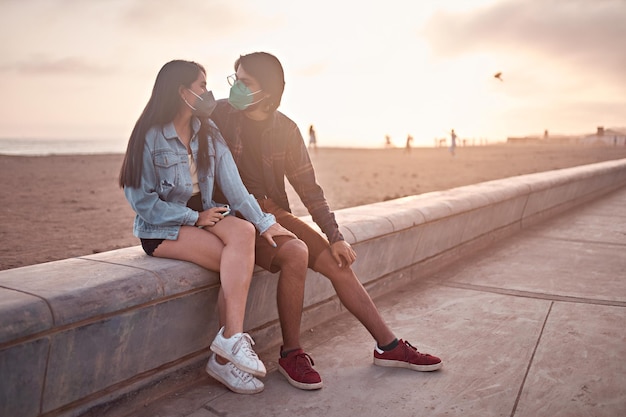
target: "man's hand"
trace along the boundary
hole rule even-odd
[[[341,240],[334,243],[330,246],[331,253],[340,268],[346,266],[350,266],[356,259],[356,254],[349,243],[345,241]]]
[[[275,223],[263,233],[260,235],[265,238],[272,247],[278,247],[272,237],[279,236],[290,236],[294,238],[298,238],[292,232],[286,229],[279,224]]]

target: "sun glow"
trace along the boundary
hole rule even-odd
[[[626,83],[620,67],[626,48],[626,29],[614,23],[626,20],[626,4],[618,2],[569,4],[536,0],[509,0],[414,2],[394,0],[376,4],[322,0],[305,4],[285,0],[265,2],[243,0],[235,5],[226,1],[187,0],[178,7],[167,3],[112,1],[104,3],[80,2],[71,9],[61,7],[61,0],[36,0],[0,3],[0,37],[8,41],[0,45],[0,87],[4,93],[0,106],[0,137],[127,137],[149,96],[157,72],[166,61],[178,58],[195,60],[207,67],[207,82],[219,99],[228,95],[227,77],[238,54],[262,50],[276,54],[285,66],[287,84],[281,110],[298,123],[304,133],[311,123],[317,127],[320,146],[381,147],[387,134],[400,147],[410,133],[416,146],[430,146],[454,128],[461,138],[484,138],[494,142],[510,136],[549,131],[589,132],[599,125],[624,126]],[[575,27],[590,19],[584,39],[573,45],[570,38],[579,39]],[[178,30],[163,32],[163,21]],[[492,76],[501,71],[501,80]],[[25,21],[32,30],[24,31]]]

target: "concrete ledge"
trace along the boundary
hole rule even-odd
[[[9,270],[0,273],[0,416],[77,416],[96,406],[153,383],[177,370],[206,358],[209,345],[217,329],[216,302],[220,276],[189,263],[147,257],[138,246],[99,254]],[[613,191],[626,185],[626,159],[516,177],[341,210],[336,215],[343,233],[358,253],[359,259],[354,268],[363,284],[374,297],[422,279],[456,259],[487,246],[528,226]],[[251,289],[245,326],[261,347],[279,344],[280,335],[275,304],[277,277],[258,268]],[[343,311],[331,285],[324,277],[309,270],[305,299],[304,329],[318,325]]]

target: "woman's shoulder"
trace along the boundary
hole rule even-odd
[[[150,127],[146,133],[146,139],[152,139],[150,140],[159,139],[165,139],[175,137],[177,136],[173,123],[169,123],[165,125],[154,125]]]
[[[215,122],[212,118],[207,118],[206,121],[211,128],[218,131],[219,133],[219,129]]]
[[[166,149],[172,146],[169,139],[177,137],[176,131],[172,124],[168,124],[163,126],[159,125],[154,125],[149,128],[146,134],[145,139],[145,143],[148,148],[153,151],[157,150]]]
[[[218,157],[226,153],[230,152],[229,148],[223,137],[217,129],[211,136],[211,140],[210,141],[215,150],[215,152]]]

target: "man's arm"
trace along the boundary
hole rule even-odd
[[[285,171],[287,178],[311,215],[313,220],[327,237],[331,244],[345,239],[340,232],[334,216],[324,196],[323,190],[316,181],[315,173],[305,144],[301,134],[295,123],[290,130],[286,146]]]

